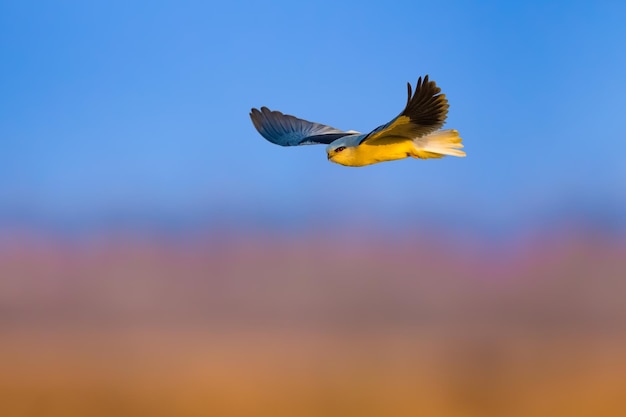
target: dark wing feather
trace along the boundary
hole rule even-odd
[[[259,133],[267,140],[275,144],[283,146],[293,146],[311,144],[328,144],[341,137],[353,134],[354,132],[346,132],[329,126],[300,119],[290,115],[286,115],[278,111],[272,111],[262,106],[260,110],[253,108],[250,114],[252,122]]]
[[[426,135],[440,129],[444,124],[446,119],[449,106],[448,102],[444,94],[441,94],[441,90],[434,81],[429,81],[427,74],[422,81],[422,77],[420,77],[416,85],[414,94],[410,83],[408,83],[408,94],[407,103],[404,110],[395,118],[387,124],[379,126],[363,138],[362,142],[373,142],[383,139],[412,139]]]

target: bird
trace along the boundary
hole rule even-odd
[[[407,102],[403,111],[389,122],[378,127],[366,134],[353,130],[345,131],[326,125],[309,121],[263,107],[251,109],[250,118],[257,131],[269,142],[283,146],[293,146],[317,144],[326,144],[327,160],[341,165],[353,167],[360,167],[387,161],[399,160],[410,157],[420,159],[441,158],[447,155],[465,158],[466,153],[461,150],[464,146],[457,130],[453,129],[440,130],[445,123],[449,107],[448,100],[439,87],[425,75],[423,79],[419,77],[413,93],[411,83],[407,83],[408,91]]]

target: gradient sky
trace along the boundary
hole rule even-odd
[[[624,127],[626,104],[626,5],[622,2],[533,1],[519,2],[417,1],[379,2],[342,1],[295,2],[291,1],[108,1],[0,1],[0,224],[49,222],[63,224],[97,222],[112,218],[153,219],[175,222],[214,222],[228,219],[245,224],[262,222],[339,225],[365,223],[388,227],[419,227],[438,222],[482,228],[523,227],[570,216],[626,224],[626,135]],[[439,84],[451,103],[447,126],[460,130],[469,157],[426,161],[407,160],[354,169],[328,163],[323,147],[280,148],[265,141],[254,129],[248,117],[249,108],[264,106],[340,128],[367,131],[395,117],[405,105],[406,82],[428,73]]]

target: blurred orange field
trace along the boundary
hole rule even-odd
[[[275,240],[250,240],[218,245],[209,241],[180,243],[131,240],[72,243],[17,241],[0,249],[0,415],[5,416],[600,416],[621,416],[626,414],[626,255],[622,243],[606,240],[576,239],[536,242],[507,249],[428,245],[417,242],[390,243],[381,241],[347,246],[322,240]]]

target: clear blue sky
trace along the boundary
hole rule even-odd
[[[112,216],[209,223],[227,218],[245,224],[267,221],[292,225],[360,222],[413,227],[438,222],[485,227],[518,226],[573,215],[619,218],[626,210],[626,7],[623,2],[532,1],[520,2],[420,1],[317,1],[232,1],[225,2],[187,1],[0,1],[0,225],[15,222],[96,222]],[[469,157],[427,161],[407,160],[356,169],[328,163],[323,147],[280,148],[258,136],[248,118],[249,108],[264,106],[340,128],[366,131],[393,118],[405,105],[405,83],[427,73],[442,87],[451,104],[447,126],[460,130]]]

